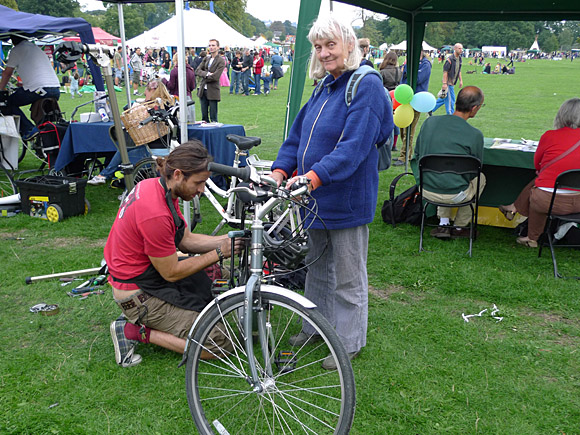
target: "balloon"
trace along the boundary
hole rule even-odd
[[[396,99],[394,94],[395,92],[395,90],[391,90],[390,92],[389,90],[389,94],[391,98],[393,109],[394,110],[401,105]]]
[[[408,127],[412,123],[414,116],[414,110],[410,104],[405,104],[400,106],[395,110],[393,119],[396,126],[403,128]]]
[[[436,98],[429,92],[424,91],[418,93],[414,95],[410,103],[413,108],[418,112],[425,113],[431,111],[435,106],[436,102]]]
[[[395,98],[402,105],[410,103],[413,97],[414,93],[413,89],[408,85],[406,84],[401,84],[396,87],[394,92]]]

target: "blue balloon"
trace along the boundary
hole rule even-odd
[[[428,92],[424,91],[415,94],[412,99],[410,103],[413,108],[418,112],[424,113],[431,111],[435,107],[436,101],[435,96]]]

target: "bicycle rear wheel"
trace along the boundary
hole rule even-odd
[[[266,318],[272,376],[267,375],[260,345],[255,343],[255,360],[264,390],[260,393],[254,392],[248,381],[250,374],[248,359],[242,338],[244,334],[241,320],[244,304],[244,294],[236,294],[217,302],[197,327],[189,347],[186,371],[186,388],[190,411],[200,433],[205,434],[246,433],[250,434],[273,433],[328,433],[345,434],[349,432],[354,417],[355,401],[355,387],[353,371],[346,352],[334,330],[327,320],[315,310],[307,309],[287,296],[262,291],[262,305]],[[221,354],[215,353],[216,360],[201,360],[203,345],[213,328],[219,328],[233,345],[233,351],[223,349]],[[322,339],[312,344],[293,348],[288,343],[289,337],[300,332],[303,321],[310,323]],[[321,362],[330,354],[336,359],[337,371],[327,371],[321,367]]]

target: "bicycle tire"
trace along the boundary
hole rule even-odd
[[[26,142],[20,141],[19,145],[21,148],[18,159],[18,163],[21,163],[25,156],[26,155],[27,147],[25,143]]]
[[[149,157],[147,157],[140,160],[135,164],[133,172],[134,182],[135,185],[144,179],[155,178],[159,176],[157,170],[156,159]]]
[[[286,361],[295,361],[296,367],[282,361],[281,366],[273,364],[273,378],[266,376],[259,343],[255,345],[256,361],[262,382],[269,386],[263,393],[255,393],[247,380],[250,374],[244,344],[239,337],[243,336],[238,314],[243,312],[244,293],[234,294],[219,301],[205,313],[195,331],[189,346],[186,370],[186,391],[191,414],[200,433],[204,434],[225,433],[325,433],[348,434],[354,417],[356,398],[354,377],[349,358],[332,326],[318,311],[306,308],[287,296],[263,291],[261,297],[271,330],[270,351],[273,356],[282,351],[292,351],[292,355],[286,355]],[[205,343],[208,336],[216,324],[232,342],[234,351],[223,350],[219,358],[211,360],[201,360],[204,347],[196,343]],[[311,324],[323,339],[311,345],[293,348],[287,343],[288,338],[301,330],[301,320]],[[321,367],[321,362],[330,352],[336,359],[338,368],[334,371],[327,371]],[[284,371],[288,367],[293,370]]]
[[[13,195],[18,193],[18,189],[11,174],[9,170],[5,168],[0,163],[0,197],[5,197]]]

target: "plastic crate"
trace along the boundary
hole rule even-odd
[[[31,216],[52,221],[59,221],[67,217],[85,214],[86,207],[85,196],[86,179],[45,175],[32,177],[24,180],[16,180],[21,197],[21,202],[22,212]]]

